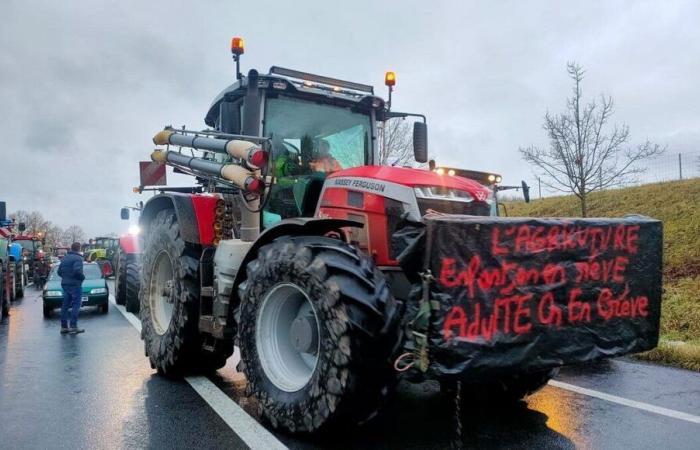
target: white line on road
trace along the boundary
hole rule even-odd
[[[288,449],[276,437],[249,415],[237,404],[212,382],[204,376],[192,376],[184,378],[188,383],[234,432],[239,437],[253,450],[282,449]],[[124,306],[116,304],[114,297],[110,294],[110,303],[141,333],[141,324],[137,317],[125,310]]]
[[[609,394],[589,389],[566,383],[554,380],[550,380],[548,384],[555,387],[577,393],[611,402],[630,407],[689,422],[697,424],[700,424],[700,416],[690,414],[641,402],[624,398]]]

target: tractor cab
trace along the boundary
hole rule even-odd
[[[375,165],[379,162],[380,123],[392,118],[419,117],[422,121],[414,123],[413,138],[414,155],[417,163],[427,162],[427,128],[424,115],[390,111],[391,94],[396,78],[394,72],[386,72],[385,83],[389,88],[389,102],[377,97],[372,86],[273,66],[266,75],[259,75],[253,70],[246,76],[238,75],[238,80],[217,96],[206,114],[205,122],[218,132],[239,135],[261,136],[267,139],[269,158],[266,183],[269,187],[262,209],[262,228],[269,228],[283,219],[299,217],[311,217],[319,212],[318,206],[324,186],[328,185],[327,178],[360,168]],[[392,169],[391,182],[405,185],[411,194],[419,197],[418,203],[431,205],[428,209],[448,213],[490,214],[492,198],[484,194],[487,190],[476,188],[480,195],[477,199],[472,193],[447,187],[454,183],[439,174],[422,171],[422,189],[413,189],[412,180],[415,175],[410,169],[398,167]],[[230,161],[230,157],[217,155],[221,162]],[[257,87],[251,96],[250,83],[255,83]],[[404,204],[407,211],[415,201]],[[414,213],[421,214],[417,207]]]

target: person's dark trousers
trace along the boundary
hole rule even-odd
[[[78,315],[81,304],[81,293],[82,289],[81,286],[62,286],[64,293],[61,311],[61,328],[67,328],[68,324],[68,309],[71,308],[70,323],[70,328],[76,328],[77,326]]]

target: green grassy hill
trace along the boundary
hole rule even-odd
[[[664,297],[662,307],[662,336],[670,340],[682,340],[700,344],[700,179],[660,183],[622,189],[611,190],[590,194],[589,201],[589,217],[619,217],[629,214],[643,214],[663,221],[664,231]],[[546,216],[580,216],[579,200],[572,196],[562,196],[535,200],[528,204],[521,202],[506,202],[508,215],[541,217]]]

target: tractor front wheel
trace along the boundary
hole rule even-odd
[[[140,311],[139,293],[140,285],[140,274],[141,268],[138,260],[130,260],[126,263],[125,278],[125,305],[127,311],[138,315]]]
[[[14,262],[10,262],[8,266],[8,270],[10,271],[9,283],[10,283],[9,289],[10,297],[9,301],[14,301],[17,299],[16,286],[16,267]]]
[[[149,358],[152,367],[157,369],[159,373],[168,376],[180,376],[187,372],[202,371],[210,371],[222,367],[229,356],[204,350],[198,328],[199,292],[198,263],[199,247],[184,242],[175,214],[173,210],[164,210],[159,212],[152,223],[147,236],[143,256],[143,276],[139,291],[142,331],[146,354]]]
[[[115,298],[116,304],[121,305],[125,305],[126,301],[127,292],[126,291],[126,269],[127,271],[126,255],[120,247],[118,254],[116,263],[115,288]]]
[[[292,432],[310,432],[327,428],[334,424],[362,422],[374,416],[388,393],[393,374],[389,360],[400,336],[398,327],[399,313],[383,274],[375,267],[373,262],[355,248],[335,239],[323,237],[284,237],[262,247],[256,259],[247,265],[247,278],[238,289],[241,297],[239,339],[241,350],[241,368],[247,377],[251,393],[257,398],[261,411],[274,427],[280,427]]]

